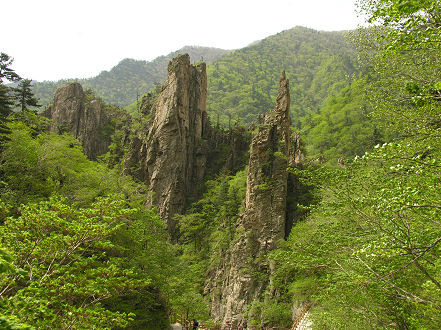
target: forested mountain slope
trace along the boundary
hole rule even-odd
[[[284,69],[291,82],[291,106],[294,126],[300,127],[300,121],[306,114],[316,112],[330,95],[334,95],[340,90],[349,84],[352,74],[357,72],[357,64],[356,53],[345,36],[345,32],[323,32],[301,27],[295,27],[264,39],[247,47],[233,52],[216,61],[208,66],[208,96],[207,101],[208,111],[213,121],[217,121],[218,116],[222,124],[227,125],[230,117],[243,123],[249,123],[272,107],[277,90],[280,72]]]
[[[124,59],[109,71],[103,71],[96,77],[85,79],[69,79],[52,82],[48,81],[36,83],[34,89],[35,95],[40,99],[40,103],[44,105],[50,103],[57,88],[65,84],[70,81],[78,81],[86,89],[91,88],[97,96],[101,97],[105,102],[121,106],[125,106],[134,101],[137,97],[137,93],[141,94],[148,91],[153,88],[155,83],[161,84],[165,79],[167,75],[167,66],[169,61],[178,54],[183,53],[188,53],[193,63],[202,60],[208,63],[220,58],[231,51],[215,48],[192,46],[186,46],[181,49],[164,56],[158,57],[151,62],[140,60],[128,59]]]
[[[336,166],[340,158],[340,163],[345,159],[350,159],[357,155],[361,156],[367,151],[371,150],[374,146],[385,141],[386,132],[380,128],[378,124],[373,121],[371,117],[372,107],[366,102],[367,86],[369,79],[363,75],[353,80],[350,85],[344,88],[335,95],[331,95],[318,112],[308,114],[302,118],[301,126],[302,132],[302,137],[306,150],[309,159],[320,159]]]

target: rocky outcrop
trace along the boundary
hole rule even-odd
[[[267,113],[259,126],[258,133],[252,140],[247,178],[247,188],[244,212],[241,217],[239,227],[240,237],[234,242],[229,259],[225,261],[223,266],[211,272],[206,287],[206,293],[210,295],[212,306],[211,314],[216,319],[224,323],[231,322],[242,325],[246,324],[243,314],[246,310],[247,305],[254,301],[261,299],[269,283],[268,279],[272,271],[272,265],[267,262],[267,254],[276,247],[277,241],[284,238],[285,232],[288,174],[286,170],[289,164],[289,157],[293,154],[291,150],[289,106],[290,102],[289,83],[283,72],[275,108]]]
[[[235,173],[239,170],[242,170],[248,162],[248,155],[251,139],[251,132],[240,126],[236,126],[228,130],[224,130],[219,128],[211,128],[207,129],[207,138],[209,147],[207,151],[207,162],[206,179],[211,179],[215,177],[220,173]]]
[[[291,167],[295,167],[300,164],[303,164],[305,160],[305,154],[303,149],[302,146],[300,135],[299,133],[295,133],[292,138],[292,146],[290,150],[290,158],[289,166]]]
[[[96,160],[98,156],[106,153],[111,142],[111,135],[115,128],[112,122],[114,114],[105,107],[102,102],[91,95],[86,95],[82,87],[79,83],[73,82],[58,88],[54,96],[53,105],[46,111],[44,115],[52,119],[51,130],[60,133],[69,132],[82,143],[85,154],[92,160]]]
[[[189,56],[185,54],[174,58],[168,65],[168,77],[162,88],[161,92],[153,105],[149,104],[147,113],[151,113],[151,118],[146,124],[145,130],[133,139],[124,166],[124,172],[132,174],[146,183],[152,192],[149,203],[158,207],[162,218],[167,224],[173,238],[176,234],[176,224],[172,216],[183,211],[188,199],[197,195],[197,188],[202,182],[206,167],[208,145],[206,132],[210,129],[206,111],[206,101],[207,83],[205,62],[195,66],[191,65]]]
[[[245,155],[249,146],[248,134],[242,129],[238,127],[228,132],[210,126],[206,110],[207,77],[205,63],[191,65],[189,55],[183,54],[173,59],[168,65],[168,77],[161,90],[156,90],[154,94],[147,94],[142,99],[140,109],[141,127],[133,134],[123,166],[123,172],[130,175],[147,184],[151,192],[149,204],[158,207],[162,219],[167,223],[169,232],[173,241],[178,236],[174,214],[183,212],[188,202],[196,199],[200,188],[206,178],[214,176],[222,169],[233,171],[243,167]]]

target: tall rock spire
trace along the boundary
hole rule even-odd
[[[184,54],[176,57],[168,64],[168,78],[164,84],[161,92],[151,110],[152,118],[149,124],[147,136],[133,139],[129,154],[124,165],[124,172],[133,174],[148,184],[152,194],[149,203],[158,207],[162,219],[167,223],[169,232],[173,238],[176,234],[176,224],[173,218],[174,214],[183,212],[187,199],[196,196],[198,186],[202,181],[205,171],[207,142],[204,138],[209,127],[206,111],[206,101],[207,83],[205,62],[194,66],[190,64],[189,54]]]
[[[262,297],[269,282],[258,278],[268,278],[272,271],[267,259],[267,254],[276,247],[277,241],[284,238],[285,232],[287,185],[288,172],[286,171],[290,154],[290,123],[289,108],[290,104],[289,83],[283,71],[280,81],[280,85],[275,108],[266,114],[256,136],[252,140],[247,178],[247,188],[244,212],[241,217],[240,225],[243,229],[241,235],[234,243],[230,257],[229,267],[225,270],[216,272],[207,285],[207,289],[210,293],[212,304],[212,315],[217,319],[225,323],[233,321],[242,325],[246,324],[243,314],[248,304]],[[213,294],[221,289],[221,295]],[[259,277],[259,273],[266,275]]]

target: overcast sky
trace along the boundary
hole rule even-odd
[[[356,15],[355,0],[170,0],[77,0],[73,1],[57,0],[12,0],[4,3],[2,7],[8,14],[2,13],[1,20],[3,31],[0,37],[0,51],[6,53],[15,59],[12,67],[22,77],[37,80],[57,80],[63,78],[81,78],[92,77],[104,70],[109,70],[124,58],[140,59],[149,61],[161,55],[165,55],[186,45],[194,45],[233,49],[241,48],[253,42],[298,25],[320,30],[332,31],[354,29],[362,20]]]

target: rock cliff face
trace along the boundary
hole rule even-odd
[[[280,86],[275,108],[267,113],[259,126],[258,134],[252,140],[247,178],[247,188],[244,212],[240,220],[239,230],[242,234],[234,243],[229,260],[225,262],[224,266],[211,273],[206,289],[210,296],[212,304],[212,316],[219,321],[226,323],[231,321],[245,326],[246,322],[242,315],[245,311],[248,304],[263,297],[264,292],[268,285],[268,279],[273,267],[267,262],[267,253],[274,249],[277,241],[284,238],[285,234],[287,188],[289,157],[293,154],[291,150],[289,106],[290,102],[289,83],[283,72],[280,82]]]
[[[129,153],[124,165],[124,172],[133,174],[147,184],[152,192],[150,204],[158,206],[162,219],[167,223],[169,231],[173,238],[176,233],[176,224],[173,218],[174,214],[182,212],[188,199],[196,196],[198,185],[202,183],[206,167],[208,146],[207,141],[207,134],[210,129],[206,111],[206,99],[207,83],[205,62],[195,66],[191,65],[189,56],[185,54],[177,57],[170,62],[168,68],[168,77],[156,102],[150,108],[151,118],[146,127],[147,134],[138,136],[132,140]]]
[[[50,129],[60,133],[65,132],[69,132],[83,144],[84,151],[88,158],[94,160],[100,155],[106,153],[111,142],[111,132],[114,129],[111,124],[111,114],[103,109],[103,104],[98,100],[93,97],[88,97],[79,83],[68,83],[65,86],[58,88],[54,96],[54,100],[53,104],[44,115],[54,120]]]
[[[143,97],[140,108],[142,125],[132,137],[124,163],[123,172],[132,175],[139,180],[146,183],[152,193],[149,204],[157,206],[162,218],[167,224],[172,240],[176,240],[177,232],[176,223],[172,217],[177,213],[182,213],[188,202],[195,199],[205,178],[217,174],[222,168],[232,171],[236,170],[244,165],[244,156],[248,150],[249,143],[246,132],[239,128],[226,132],[211,127],[207,117],[206,106],[207,80],[205,63],[191,66],[188,54],[176,56],[168,65],[168,77],[157,97],[150,94]]]

